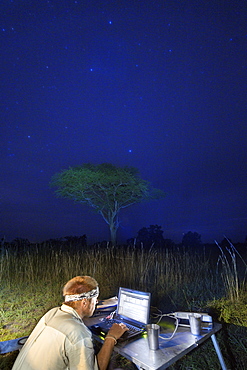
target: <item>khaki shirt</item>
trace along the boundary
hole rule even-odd
[[[89,370],[98,370],[97,362],[93,346],[91,333],[75,310],[65,304],[60,307],[54,308],[47,312],[40,320],[32,332],[19,354],[13,366],[12,370]]]

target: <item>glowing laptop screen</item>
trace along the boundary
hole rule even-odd
[[[150,293],[137,291],[120,287],[119,290],[118,303],[117,314],[124,317],[141,323],[146,325],[149,321],[151,295]]]

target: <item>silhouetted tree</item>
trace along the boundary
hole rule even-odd
[[[158,199],[165,196],[165,193],[161,190],[151,187],[150,183],[140,178],[137,169],[132,167],[117,167],[111,164],[105,163],[99,165],[85,164],[77,167],[73,167],[56,174],[52,178],[51,185],[58,188],[56,192],[57,196],[71,199],[76,202],[83,203],[91,207],[102,216],[105,222],[109,225],[112,245],[116,245],[116,236],[119,225],[119,214],[120,210],[145,200]]]
[[[183,235],[182,241],[182,245],[186,247],[197,248],[195,247],[200,247],[202,245],[201,236],[201,235],[196,232],[192,232],[190,231]]]
[[[145,247],[149,247],[153,244],[157,246],[162,247],[165,243],[164,244],[165,241],[163,237],[163,232],[161,228],[161,226],[155,225],[150,225],[148,228],[146,227],[141,228],[138,232],[138,234],[136,240],[137,244],[141,244]]]
[[[87,244],[87,237],[85,233],[84,235],[80,236],[67,236],[63,238],[65,239],[69,242],[76,245],[86,246]]]
[[[160,226],[156,225],[151,225],[148,227],[144,227],[139,230],[136,238],[131,238],[127,239],[127,243],[128,245],[149,248],[153,245],[156,247],[163,248],[163,247],[168,248],[172,248],[176,245],[175,244],[171,239],[164,239],[163,235],[163,231]]]

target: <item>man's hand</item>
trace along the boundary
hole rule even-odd
[[[127,331],[128,329],[125,324],[121,323],[120,324],[114,323],[108,332],[108,334],[113,336],[117,339],[116,340],[120,338],[123,334],[123,333]]]
[[[117,344],[117,339],[118,339],[122,336],[124,332],[128,330],[128,328],[122,323],[118,324],[114,323],[108,332],[103,345],[97,356],[97,358],[99,370],[105,370],[107,369],[111,354],[113,350],[115,344]]]

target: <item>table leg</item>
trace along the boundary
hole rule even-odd
[[[212,333],[211,338],[214,346],[220,363],[222,368],[222,370],[227,370],[227,368],[224,361],[221,351],[216,338],[214,333],[213,335]]]

